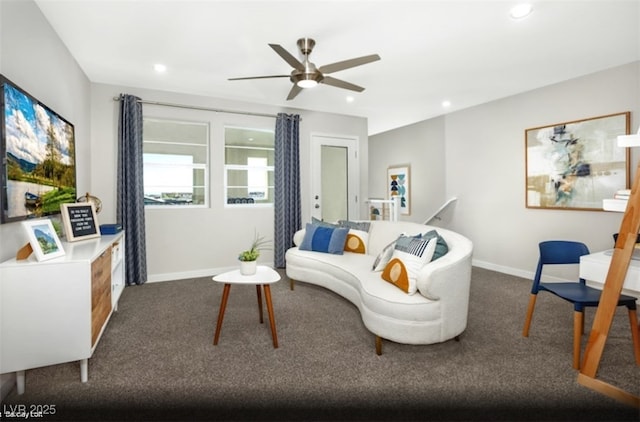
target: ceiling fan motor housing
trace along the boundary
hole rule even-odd
[[[303,55],[307,56],[311,53],[315,45],[315,40],[314,40],[310,38],[301,38],[297,40],[297,44],[299,48]]]

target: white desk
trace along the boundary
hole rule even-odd
[[[612,256],[613,249],[582,256],[580,260],[579,276],[585,279],[590,286],[601,289],[603,288],[608,272]],[[634,259],[631,259],[623,287],[623,293],[640,299],[640,260],[634,255]],[[640,252],[634,251],[635,254],[640,255]]]

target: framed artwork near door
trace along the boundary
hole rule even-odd
[[[630,120],[630,112],[620,113],[533,128],[525,130],[526,208],[603,211],[603,199],[612,199],[618,191],[628,189],[630,185],[630,149],[617,146],[617,135],[629,134]]]
[[[411,202],[410,197],[410,164],[405,164],[403,165],[394,165],[387,168],[387,195],[388,199],[392,199],[396,197],[400,199],[400,204],[399,215],[410,215],[410,206]]]

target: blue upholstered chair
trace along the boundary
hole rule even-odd
[[[553,240],[541,242],[539,246],[540,255],[535,276],[532,287],[522,336],[528,337],[532,317],[538,292],[547,291],[573,304],[574,312],[573,368],[580,369],[581,338],[584,331],[584,307],[597,307],[600,299],[601,290],[587,286],[583,278],[575,282],[560,282],[544,283],[540,282],[544,265],[567,264],[579,264],[581,256],[590,253],[588,247],[581,242]],[[637,329],[636,298],[621,294],[617,306],[627,306],[633,331]]]

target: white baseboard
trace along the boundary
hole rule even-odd
[[[212,277],[217,274],[239,268],[239,266],[233,266],[229,267],[222,267],[189,271],[169,273],[165,273],[149,275],[147,282],[151,283],[194,278],[208,277]],[[475,266],[527,279],[532,280],[535,274],[534,272],[499,265],[484,261],[472,259],[472,265]],[[259,265],[270,265],[265,263],[259,263]]]
[[[484,261],[476,260],[472,260],[472,265],[482,268],[510,275],[523,278],[530,282],[532,282],[536,272],[522,270],[520,269],[510,267],[502,266]],[[543,274],[540,281],[547,282],[559,282],[576,281],[574,280],[569,280],[549,275]]]
[[[520,269],[509,267],[499,265],[484,261],[473,259],[472,261],[472,265],[482,268],[491,270],[502,273],[524,278],[530,280],[532,280],[536,273],[529,271],[525,271]]]
[[[195,278],[208,277],[212,277],[217,274],[227,271],[233,270],[235,267],[230,267],[224,268],[216,268],[170,273],[166,273],[149,275],[147,281],[148,283],[159,282],[187,279]]]
[[[147,282],[151,283],[194,278],[211,277],[218,274],[236,269],[239,269],[239,264],[235,266],[204,269],[189,271],[171,273],[167,273],[148,275]],[[261,265],[274,266],[265,262],[258,262],[258,265]]]

